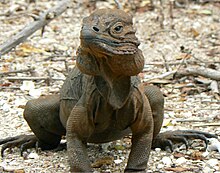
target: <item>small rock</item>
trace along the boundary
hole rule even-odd
[[[176,164],[180,165],[186,162],[187,160],[183,157],[181,157],[176,160]]]
[[[203,170],[203,172],[208,172],[206,173],[212,172],[210,168],[208,167],[204,167]]]
[[[101,147],[103,151],[107,151],[109,146],[112,144],[110,143],[103,143],[105,144],[101,144]]]
[[[11,107],[7,104],[5,104],[2,106],[2,110],[5,112],[9,112],[10,108]]]
[[[39,157],[40,156],[36,153],[31,153],[26,157],[29,159],[38,159]]]
[[[159,164],[158,163],[157,168],[160,169],[164,168],[164,165],[163,164]]]
[[[166,156],[162,158],[163,165],[164,164],[168,166],[170,166],[172,164],[172,160],[168,157]]]
[[[7,172],[20,173],[24,173],[24,171],[25,173],[24,168],[15,166],[5,166],[4,165],[3,170]]]
[[[219,143],[218,139],[212,138],[210,140],[209,138],[210,144],[209,146],[208,144],[207,151],[218,151],[220,154],[220,141]]]
[[[32,81],[23,81],[23,83],[21,87],[19,88],[23,91],[28,91],[35,88],[35,83]]]
[[[218,159],[211,159],[207,161],[207,165],[208,164],[212,167],[213,167],[219,164],[219,163]]]
[[[33,88],[29,90],[29,95],[35,98],[37,98],[41,96],[41,90],[39,89],[35,89]]]
[[[155,150],[157,153],[161,152],[161,148],[155,148]]]
[[[114,162],[115,164],[119,164],[123,162],[122,161],[121,159],[116,159],[118,160],[114,160]]]
[[[126,158],[123,156],[119,157],[123,160]]]
[[[209,154],[209,152],[207,151],[205,152],[203,152],[202,155],[203,157],[207,157]]]

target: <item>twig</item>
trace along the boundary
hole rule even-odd
[[[160,16],[161,18],[160,19],[159,22],[160,22],[160,27],[161,29],[164,29],[164,20],[165,20],[164,13],[163,13],[163,7],[161,2],[161,6],[157,7],[159,9]],[[162,1],[161,1],[162,2]]]
[[[42,61],[46,61],[50,60],[55,61],[66,61],[68,57],[69,58],[73,58],[69,55],[68,55],[54,54],[56,55],[51,55],[46,58],[44,58],[44,59],[39,61],[39,62]],[[60,58],[60,57],[64,57],[65,58]]]
[[[201,3],[220,3],[220,0],[203,0],[202,2],[198,1]]]
[[[191,53],[186,53],[184,57],[182,58],[181,62],[177,68],[176,72],[177,71],[178,71],[184,63],[187,58],[190,54]]]
[[[172,71],[170,71],[157,76],[151,78],[145,79],[143,79],[143,82],[148,82],[155,79],[161,79],[166,78],[172,76],[176,73],[176,70]]]
[[[170,0],[169,2],[170,8],[169,8],[171,23],[171,29],[174,29],[173,20],[174,19],[173,12],[174,4],[174,0]]]
[[[0,76],[2,76],[14,73],[18,73],[29,72],[34,70],[34,68],[27,68],[29,69],[25,69],[10,71],[4,72],[0,72]]]
[[[162,66],[166,65],[162,62],[147,62],[149,63],[145,63],[145,65],[153,65],[157,66],[162,65]],[[184,63],[181,61],[174,61],[172,62],[166,62],[166,64],[171,65],[178,65]],[[220,61],[205,61],[202,63],[207,64],[211,64],[220,63]],[[187,61],[187,64],[195,64],[195,61],[190,62],[192,61]]]
[[[159,50],[157,50],[162,56],[162,57],[164,61],[164,65],[166,69],[167,73],[169,70],[169,64],[168,66],[166,58],[163,52]]]
[[[206,122],[210,120],[205,119],[177,119],[174,121],[179,122]]]
[[[220,104],[220,101],[210,101],[202,100],[201,103],[213,103]]]
[[[116,4],[117,8],[122,10],[123,8],[120,2],[118,1],[120,0],[114,0],[115,4]]]
[[[57,78],[43,77],[5,77],[5,79],[10,80],[49,80],[47,79],[54,80],[66,80],[63,78]]]
[[[218,107],[214,108],[202,108],[199,110],[206,110],[213,111],[220,110],[220,108]],[[211,102],[210,101],[210,103],[211,103]]]
[[[0,46],[0,57],[5,54],[9,52],[10,50],[14,48],[19,44],[23,42],[31,35],[36,31],[46,25],[55,18],[62,14],[69,6],[70,3],[71,5],[71,0],[64,0],[59,3],[59,4],[43,13],[40,15],[38,20],[34,21],[30,24],[26,25],[22,30],[22,31],[18,33],[10,39],[1,45]]]
[[[220,126],[220,123],[205,123],[203,124],[193,124],[192,126],[196,127],[209,126]]]
[[[175,0],[175,6],[180,8],[187,8],[189,6],[189,0],[185,0],[185,2],[180,1],[180,2],[178,0]],[[180,3],[181,2],[181,3]]]
[[[5,89],[9,90],[12,89],[10,90],[20,89],[20,87],[16,86],[11,86],[7,87],[3,86],[0,86],[0,90],[4,90]]]
[[[158,34],[165,32],[170,32],[175,34],[176,38],[180,38],[180,37],[176,31],[171,29],[164,29],[157,31],[150,35],[150,37],[152,37]]]

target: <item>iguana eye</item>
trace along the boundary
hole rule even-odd
[[[123,30],[124,26],[122,22],[116,22],[111,28],[110,30],[112,34],[119,34],[123,32]]]
[[[119,25],[120,26],[117,26],[113,29],[117,32],[121,32],[123,30],[123,26]]]

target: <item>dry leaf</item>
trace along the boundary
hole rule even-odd
[[[24,44],[21,44],[15,52],[16,55],[19,56],[23,57],[28,56],[33,53],[39,53],[46,52],[42,49],[36,48],[33,46],[27,43],[22,43]]]
[[[180,55],[176,56],[176,60],[189,59],[193,56],[192,55],[188,53],[181,53]]]
[[[24,169],[17,169],[19,170],[14,170],[13,173],[25,173]]]
[[[181,172],[188,171],[192,170],[190,168],[176,167],[175,168],[169,167],[170,168],[165,168],[166,171]]]
[[[9,70],[9,64],[3,64],[2,69],[1,67],[1,72],[8,72]]]
[[[198,151],[195,151],[191,154],[190,159],[195,160],[204,160],[204,155],[203,157],[202,152]]]
[[[103,165],[109,165],[113,163],[114,159],[114,158],[110,156],[105,156],[107,157],[100,158],[95,161],[92,165],[93,168],[99,168]]]
[[[191,28],[190,31],[195,39],[197,37],[201,34],[195,29],[195,28]]]
[[[212,15],[212,11],[207,9],[203,9],[205,10],[201,10],[200,9],[199,14],[209,15]]]
[[[124,150],[126,148],[122,145],[115,145],[114,149],[115,148],[117,150]]]
[[[197,88],[191,87],[183,87],[181,90],[181,96],[192,95],[200,93],[199,92]]]
[[[163,121],[163,125],[161,126],[165,127],[169,126],[173,126],[172,121],[172,119],[164,119]]]
[[[149,83],[154,84],[167,84],[172,83],[172,80],[164,79],[153,79],[149,81]]]
[[[185,154],[181,153],[175,153],[172,155],[176,158],[185,157]]]

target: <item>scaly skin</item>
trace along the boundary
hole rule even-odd
[[[49,149],[56,148],[59,144],[62,135],[66,135],[67,141],[67,150],[71,172],[90,172],[92,171],[86,149],[86,142],[103,143],[119,139],[126,135],[132,133],[132,146],[125,172],[145,172],[146,170],[151,147],[160,147],[164,148],[168,145],[172,150],[172,142],[183,142],[187,145],[187,138],[198,138],[206,141],[205,136],[210,137],[215,137],[207,133],[190,131],[166,132],[158,135],[163,121],[163,113],[164,99],[162,94],[158,88],[153,86],[143,86],[140,81],[137,75],[142,71],[144,64],[144,58],[140,49],[138,49],[139,42],[135,35],[132,23],[132,17],[120,10],[109,10],[98,10],[88,17],[84,18],[80,37],[81,43],[77,53],[77,66],[72,70],[64,83],[59,96],[49,96],[30,101],[27,104],[24,113],[24,117],[35,135],[31,136],[20,136],[0,140],[0,144],[4,144],[2,148],[2,156],[5,149],[17,146],[21,146],[22,151],[26,148],[33,146],[37,143],[43,149]]]

